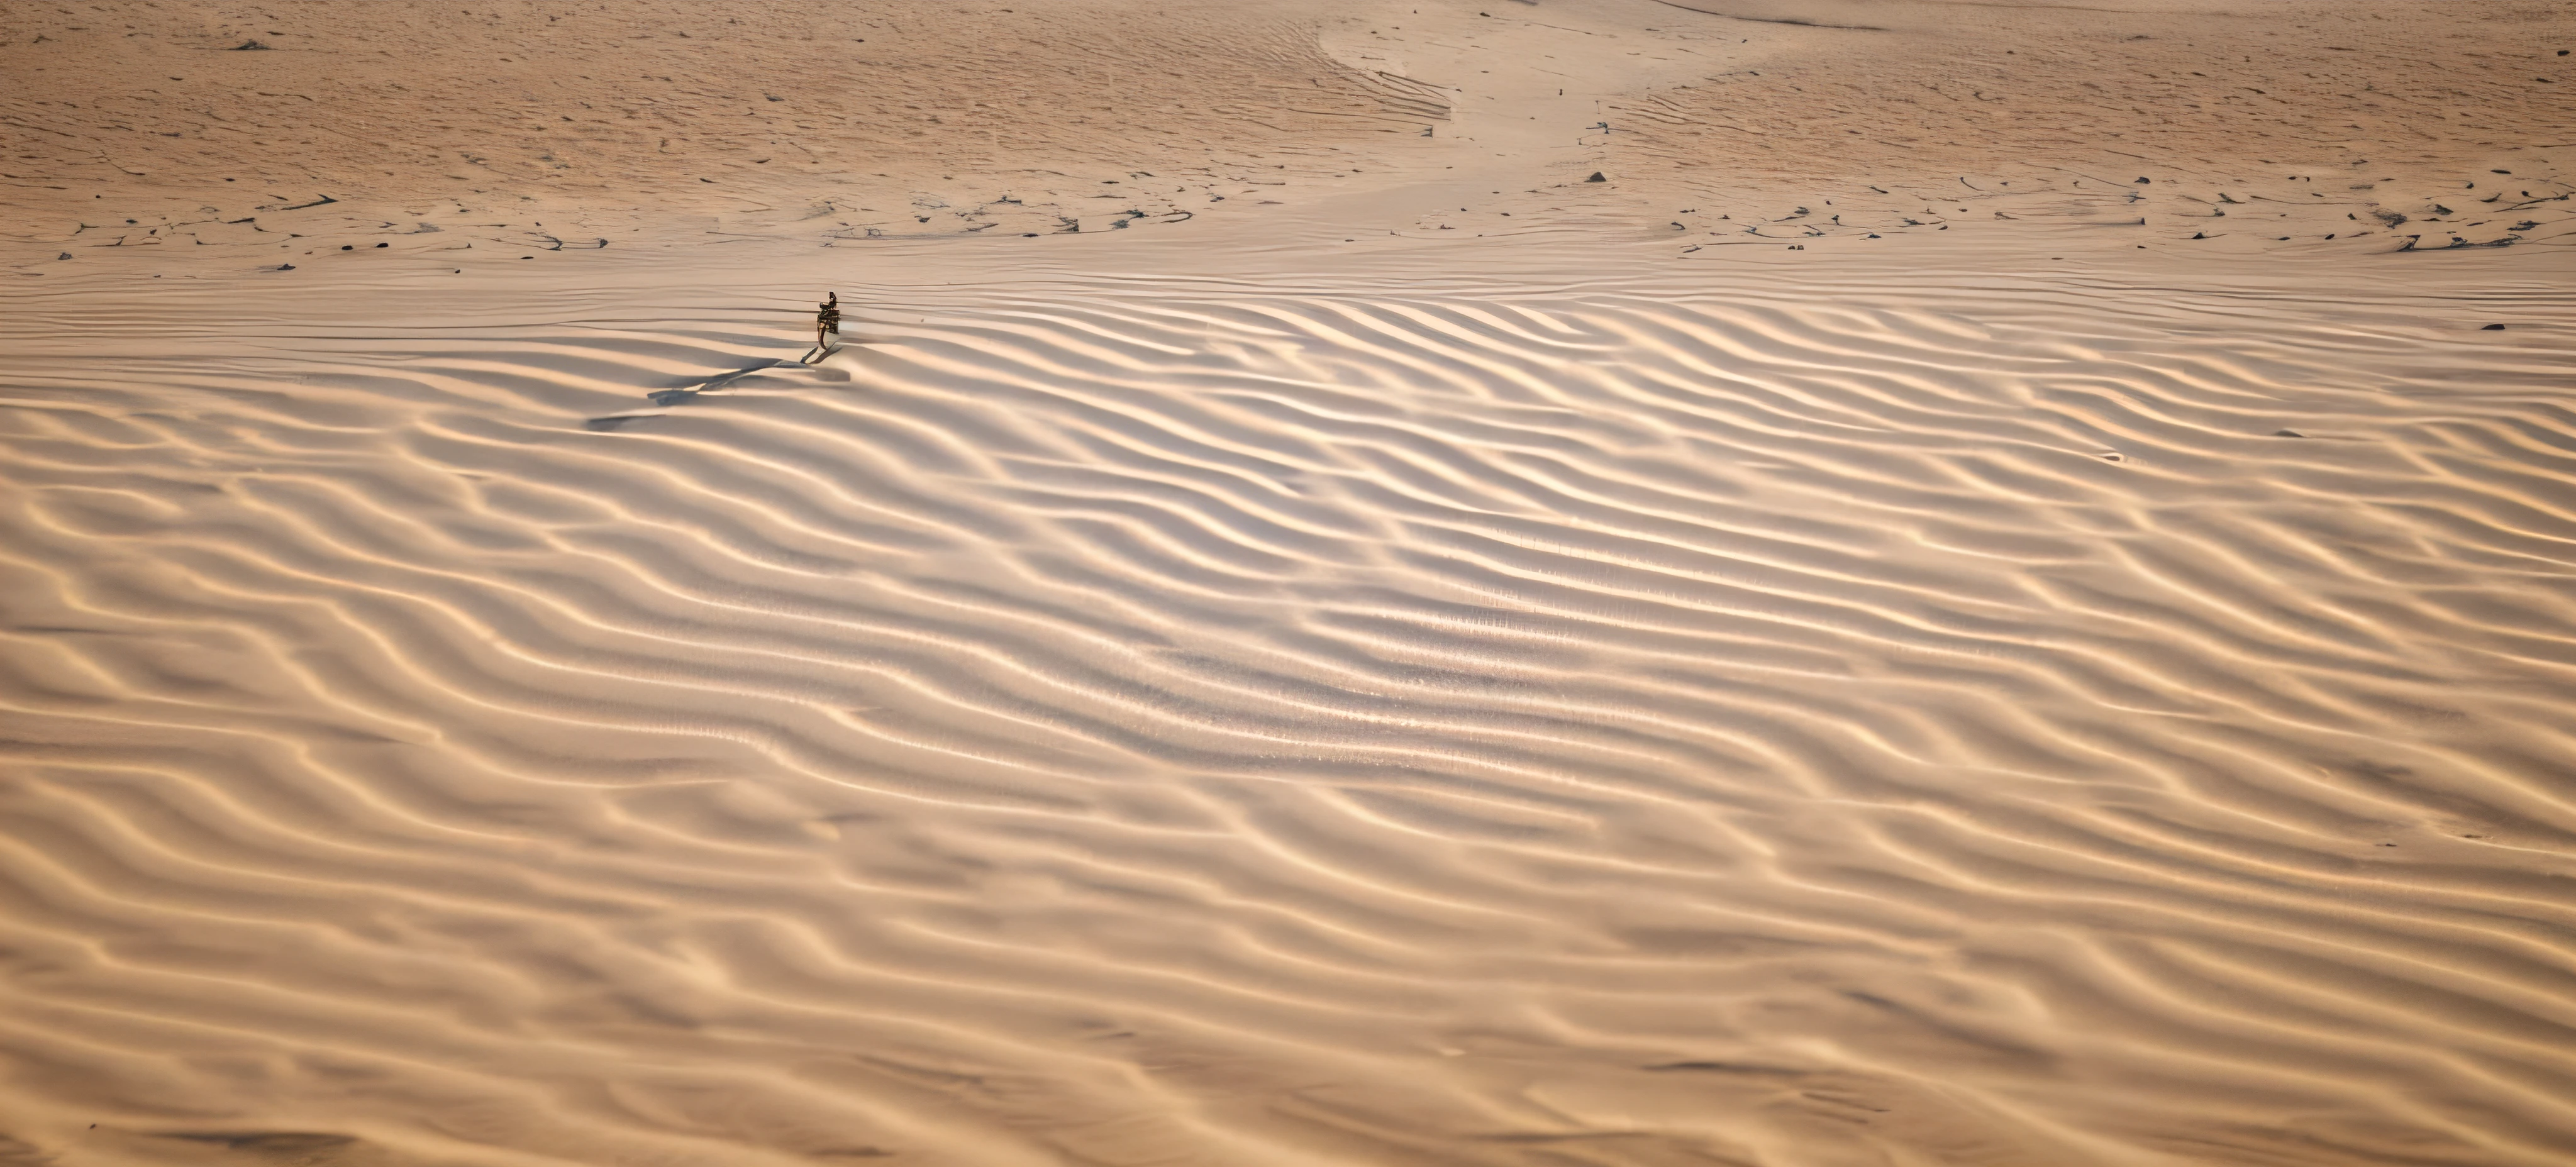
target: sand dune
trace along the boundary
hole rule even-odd
[[[1613,104],[1610,165],[1633,181],[1678,183],[1709,205],[1685,225],[1707,229],[1722,203],[1772,236],[1937,230],[1963,219],[2037,218],[2145,228],[2133,242],[2188,238],[2241,250],[2373,239],[2366,247],[2568,241],[2576,228],[2564,179],[2576,132],[2565,48],[2576,34],[2565,9],[2513,4],[2446,6],[2436,27],[2384,5],[2257,4],[2216,12],[2196,3],[2085,8],[2034,4],[1725,5],[1695,0],[1704,12],[1801,13],[1848,23],[1773,31],[1781,46],[1700,82]],[[1777,200],[1823,190],[1839,209],[1795,215]]]
[[[1552,224],[1665,239],[1679,249],[1847,246],[2065,225],[2052,251],[2152,249],[2192,255],[2570,244],[2576,134],[2576,14],[2516,0],[2220,6],[2182,0],[2089,7],[2010,3],[1589,0],[1582,4],[1165,3],[1131,17],[1123,0],[1020,6],[770,3],[741,12],[641,3],[594,10],[531,1],[449,10],[315,1],[281,10],[219,4],[23,6],[0,12],[0,109],[14,147],[0,175],[0,259],[21,276],[63,276],[71,263],[155,272],[300,263],[343,246],[395,251],[450,270],[535,255],[770,239],[851,245],[904,236],[1017,238],[1218,220],[1224,230],[1272,236],[1287,206],[1348,236],[1495,237]]]
[[[1743,204],[1885,177],[1900,155],[1813,148],[1807,169],[1684,140],[1711,111],[1824,136],[1788,93],[1627,57],[1666,17],[1737,26],[1879,103],[1937,54],[1863,67],[1805,19],[1930,38],[1923,6],[1524,5],[1498,9],[1217,9],[1119,25],[1115,5],[1033,7],[1024,26],[874,5],[843,23],[932,35],[970,79],[891,73],[962,108],[1010,77],[1169,62],[1157,100],[1242,77],[1326,77],[1349,108],[1437,116],[1430,139],[1318,121],[1279,130],[1308,160],[1154,229],[841,235],[675,196],[545,195],[548,217],[630,229],[605,249],[530,252],[522,229],[319,228],[290,246],[159,243],[18,264],[0,331],[0,1163],[695,1164],[2292,1165],[2559,1165],[2576,1153],[2576,959],[2570,905],[2576,306],[2553,235],[2447,254],[2300,245],[2250,254],[2101,239],[2073,186],[1944,233],[1828,230],[1733,248],[1734,218],[1673,231],[1645,215],[1720,170]],[[503,7],[480,43],[423,8],[69,8],[197,25],[209,45],[292,23],[440,44],[382,77],[452,77],[456,55],[536,42],[538,24],[627,22],[567,44],[630,66],[777,53],[797,101],[856,101],[785,5],[744,14],[772,38],[665,59],[663,12]],[[1561,65],[1672,114],[1659,130],[1585,136],[1533,78]],[[2524,180],[2556,182],[2546,105],[2473,95]],[[635,140],[612,141],[562,182],[669,176]],[[800,364],[814,292],[833,287],[849,311],[837,352]],[[2343,34],[2332,12],[2288,5],[2225,33]],[[1032,145],[1110,163],[1109,136],[1009,123]],[[1999,185],[2024,158],[2008,118],[1971,122]],[[711,104],[684,118],[693,163],[738,147]],[[1961,15],[2049,45],[2074,15]],[[1032,26],[1067,37],[1050,57],[968,52]],[[401,160],[368,199],[455,194]],[[2148,196],[2233,171],[2171,155]],[[2513,8],[2461,4],[2463,37],[2504,37]],[[2492,159],[2447,137],[2408,176]],[[990,146],[948,130],[907,171]],[[2059,59],[2030,92],[2091,78]],[[2405,80],[2384,36],[2368,68]]]
[[[1900,1152],[1974,1162],[2354,1162],[2543,1163],[2565,1153],[2564,738],[2567,418],[2552,402],[2565,331],[2424,329],[2412,305],[2189,304],[1999,282],[1927,310],[1920,291],[1802,283],[1701,295],[975,291],[814,367],[769,367],[664,410],[637,392],[751,364],[776,341],[722,296],[641,315],[319,343],[281,380],[269,339],[191,340],[193,371],[144,389],[51,358],[13,401],[9,561],[15,1130],[88,1112],[122,1133],[72,1140],[101,1161],[172,1161],[195,1128],[333,1134],[396,1157],[783,1161],[873,1148],[925,1161],[1866,1162]]]
[[[739,225],[816,237],[1064,230],[1067,220],[1181,216],[1208,208],[1220,178],[1311,179],[1371,162],[1376,141],[1415,131],[1416,90],[1327,61],[1298,5],[1181,0],[1133,20],[1109,0],[1004,6],[907,3],[588,6],[519,2],[457,9],[369,4],[20,6],[0,14],[0,69],[25,80],[0,108],[18,146],[0,184],[15,236],[40,260],[64,246],[277,245],[298,238],[553,222],[555,236],[635,244],[635,235]]]

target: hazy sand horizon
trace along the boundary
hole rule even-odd
[[[0,442],[0,1164],[1431,1164],[1800,1167],[2561,1164],[2576,1156],[2576,749],[2576,331],[2569,8],[2541,3],[2134,3],[2103,7],[1814,0],[940,4],[21,4],[4,7]],[[802,364],[826,289],[845,311],[839,348]]]

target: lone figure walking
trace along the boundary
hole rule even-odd
[[[836,292],[828,292],[826,301],[819,306],[816,319],[818,356],[828,352],[830,338],[837,333],[840,320]]]

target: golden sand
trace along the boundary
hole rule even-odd
[[[1788,1167],[2558,1167],[2576,1158],[2576,262],[2575,9],[2546,3],[1942,3],[1778,0],[921,3],[12,4],[0,26],[0,1164]],[[826,289],[845,313],[837,349],[805,361]]]

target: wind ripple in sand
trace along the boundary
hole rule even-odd
[[[1814,1164],[2556,1164],[2576,1150],[2568,783],[2576,508],[2557,333],[2434,334],[2407,317],[1998,285],[1953,290],[1943,313],[1867,296],[1433,298],[1023,291],[865,337],[822,366],[757,369],[664,411],[637,402],[763,360],[759,329],[699,323],[438,333],[393,356],[216,353],[178,390],[71,360],[40,360],[11,393],[1,552],[6,734],[7,1131],[119,1162],[291,1153],[329,1162]]]

